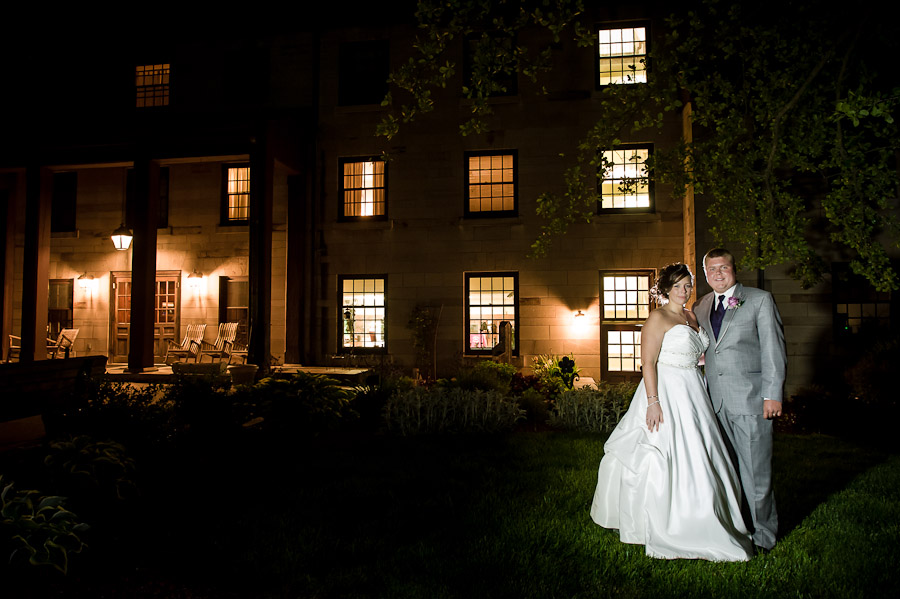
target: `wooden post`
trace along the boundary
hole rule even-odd
[[[156,279],[157,232],[159,193],[159,164],[141,154],[134,162],[134,196],[135,216],[132,251],[132,300],[129,339],[128,372],[138,372],[152,370],[154,363],[154,342]]]

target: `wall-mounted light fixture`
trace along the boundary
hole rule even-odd
[[[188,285],[193,289],[197,289],[202,285],[203,276],[196,269],[188,275]]]
[[[94,277],[86,273],[83,273],[77,278],[79,286],[84,290],[91,289],[93,283]]]
[[[586,315],[580,310],[578,310],[576,314],[573,316],[576,318],[584,317]]]

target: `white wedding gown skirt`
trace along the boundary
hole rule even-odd
[[[665,333],[658,361],[658,392],[664,420],[657,432],[649,432],[646,423],[647,401],[643,380],[639,385],[628,410],[606,442],[590,516],[600,526],[619,530],[621,542],[645,545],[647,555],[659,558],[697,558],[718,561],[743,561],[753,557],[753,545],[740,511],[741,490],[739,481],[721,434],[697,362],[709,343],[707,335],[686,325],[677,325]]]

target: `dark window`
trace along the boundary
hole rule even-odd
[[[516,48],[515,37],[505,37],[495,36],[486,33],[469,35],[466,40],[464,58],[464,68],[466,85],[472,85],[477,80],[489,79],[491,86],[489,93],[490,97],[515,96],[518,92],[517,81]],[[487,61],[479,59],[479,55],[488,57]],[[506,61],[499,60],[501,56],[507,57]]]
[[[239,224],[245,224],[249,223],[250,185],[250,168],[249,163],[223,165],[222,224],[228,225]]]
[[[358,220],[381,219],[386,217],[386,162],[377,158],[356,158],[339,160],[339,166],[341,208],[339,216],[339,220]]]
[[[645,271],[621,272],[600,272],[600,289],[601,343],[605,354],[601,370],[602,379],[612,381],[636,380],[640,378],[641,364],[641,326],[650,314],[650,298],[649,291],[654,272],[649,270]]]
[[[500,324],[504,321],[510,322],[513,336],[512,341],[514,355],[518,355],[519,344],[518,339],[519,324],[518,319],[518,274],[514,272],[504,273],[469,273],[465,275],[466,335],[466,353],[491,355],[492,349],[500,342]]]
[[[877,292],[866,279],[853,273],[848,263],[833,263],[832,268],[833,289],[832,293],[834,333],[837,338],[846,338],[850,336],[874,334],[889,331],[891,327],[891,292]]]
[[[513,151],[493,151],[491,152],[466,152],[466,170],[467,174],[465,216],[517,216],[517,153]]]
[[[139,65],[135,67],[136,103],[136,108],[167,106],[169,102],[170,65],[166,62],[161,64]]]
[[[53,173],[52,192],[51,225],[51,232],[74,232],[76,228],[77,172],[71,172]]]
[[[339,277],[339,296],[340,300],[338,320],[341,324],[340,347],[342,351],[361,349],[386,348],[386,277],[349,277]]]
[[[374,104],[381,104],[389,90],[387,81],[390,70],[388,40],[383,40],[370,41],[348,42],[341,44],[339,58],[338,103],[343,106]]]
[[[48,311],[48,338],[56,340],[63,329],[73,328],[73,279],[50,279],[49,284]]]
[[[598,88],[612,84],[647,83],[649,40],[649,26],[645,23],[634,23],[632,24],[619,24],[607,26],[602,25],[598,27],[596,35],[597,48],[596,63],[596,83]]]
[[[247,277],[236,277],[220,276],[219,281],[219,322],[239,322],[235,343],[241,345],[247,345],[249,337],[249,281]]]
[[[652,145],[634,145],[603,151],[601,155],[602,164],[598,172],[598,182],[600,201],[598,208],[600,212],[614,213],[649,212],[654,211],[654,201],[653,186],[649,171],[648,162],[652,154]]]
[[[169,167],[159,167],[159,184],[158,188],[159,196],[158,216],[157,227],[164,228],[168,226],[169,184]],[[126,226],[131,229],[135,228],[137,207],[135,202],[134,175],[134,168],[128,168],[126,174]]]

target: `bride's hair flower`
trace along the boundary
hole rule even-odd
[[[745,300],[743,298],[731,297],[727,300],[727,305],[726,309],[736,309],[742,306]]]

